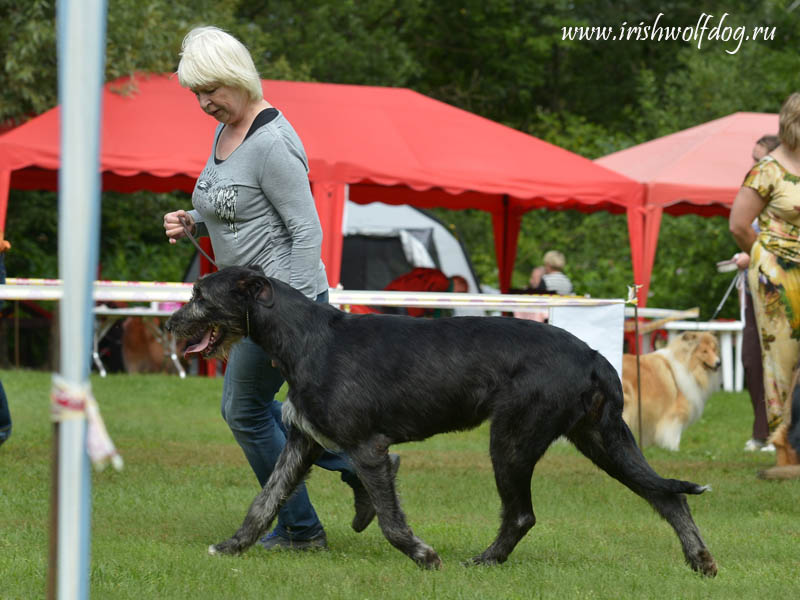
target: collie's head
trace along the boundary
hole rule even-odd
[[[668,347],[674,357],[688,369],[702,387],[710,386],[717,380],[721,365],[719,343],[716,336],[710,332],[700,331],[687,331],[676,337],[669,343]]]

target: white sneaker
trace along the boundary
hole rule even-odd
[[[748,452],[752,452],[763,449],[765,445],[762,441],[754,439],[749,439],[746,443],[744,447],[744,451]]]
[[[771,443],[763,445],[760,449],[760,451],[763,452],[774,453],[776,450],[775,446]]]

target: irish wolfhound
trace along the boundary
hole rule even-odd
[[[700,494],[708,488],[690,482],[659,477],[647,463],[622,418],[623,400],[620,378],[605,358],[565,330],[545,324],[502,317],[463,317],[428,319],[380,315],[350,315],[332,306],[313,302],[294,289],[251,268],[230,267],[200,279],[195,285],[192,299],[171,317],[166,327],[208,357],[224,357],[232,344],[246,335],[264,348],[290,385],[282,416],[290,427],[287,443],[270,478],[253,502],[240,528],[231,538],[209,547],[209,553],[239,554],[254,544],[269,528],[283,502],[304,477],[323,447],[347,452],[376,509],[380,527],[388,541],[422,567],[437,568],[442,564],[436,552],[413,533],[398,502],[387,452],[391,444],[424,439],[438,433],[472,428],[491,418],[490,453],[502,507],[500,530],[491,546],[470,560],[476,564],[503,563],[535,521],[531,498],[531,479],[535,464],[554,440],[563,435],[603,470],[649,502],[675,530],[690,568],[709,576],[716,575],[717,567],[693,520],[684,494]]]

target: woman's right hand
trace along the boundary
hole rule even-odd
[[[170,244],[176,244],[178,239],[185,237],[185,232],[180,220],[181,217],[191,231],[194,227],[194,222],[189,213],[183,210],[178,210],[164,215],[163,225]]]

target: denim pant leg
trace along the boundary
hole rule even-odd
[[[10,412],[6,395],[1,381],[0,383],[0,445],[10,437],[12,428],[12,424]]]
[[[315,461],[315,465],[330,471],[336,471],[340,472],[341,480],[352,487],[358,487],[362,485],[354,467],[345,453],[341,453],[328,450],[325,450],[319,458]],[[283,432],[286,433],[286,429],[282,419],[282,402],[274,401],[272,405],[272,412],[275,420]]]
[[[273,470],[286,441],[284,432],[273,416],[272,406],[274,398],[284,381],[279,371],[271,366],[269,356],[247,337],[232,347],[225,374],[222,403],[222,415],[243,451],[261,486],[265,484]],[[282,537],[301,540],[313,538],[324,530],[309,499],[305,484],[301,483],[279,513],[275,532]]]

